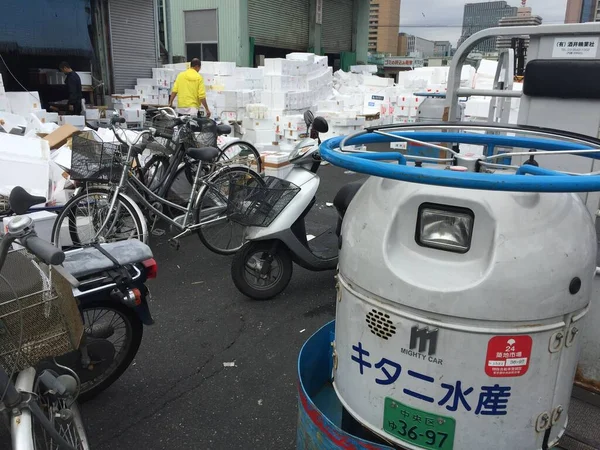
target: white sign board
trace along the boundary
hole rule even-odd
[[[384,67],[393,68],[412,68],[423,67],[425,61],[421,58],[409,57],[386,57],[384,60]]]
[[[596,58],[598,50],[600,39],[599,37],[565,37],[561,38],[555,38],[552,55],[553,58],[587,58],[591,59]]]
[[[323,0],[316,0],[316,15],[315,20],[316,24],[322,24],[322,14],[323,4]]]

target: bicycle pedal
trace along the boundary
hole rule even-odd
[[[169,239],[169,241],[168,241],[171,246],[172,247],[177,250],[179,250],[180,246],[180,244],[179,240],[175,239]]]

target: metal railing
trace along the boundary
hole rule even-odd
[[[507,27],[499,27],[483,30],[474,34],[467,39],[463,43],[457,50],[451,62],[448,78],[448,88],[446,96],[448,109],[448,117],[455,117],[457,112],[459,97],[483,96],[520,98],[522,93],[517,91],[496,89],[486,90],[463,88],[460,85],[461,72],[469,54],[480,42],[493,37],[546,36],[554,36],[569,37],[590,34],[600,35],[600,22],[594,23],[550,25]]]

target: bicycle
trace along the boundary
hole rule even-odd
[[[217,147],[217,137],[231,134],[231,126],[224,124],[218,124],[211,119],[202,118],[194,119],[190,117],[177,117],[174,111],[170,108],[158,108],[156,113],[152,112],[151,127],[156,129],[159,141],[159,146],[154,146],[154,153],[143,166],[140,179],[146,186],[162,197],[181,205],[185,203],[189,197],[197,168],[197,162],[186,155],[186,149],[194,147]],[[250,167],[260,174],[263,170],[263,165],[258,151],[250,142],[238,140],[227,144],[219,149],[215,162],[223,164],[238,164]],[[169,214],[172,218],[177,212],[167,208]],[[206,176],[207,165],[202,168]]]
[[[244,243],[243,226],[228,220],[229,185],[263,185],[264,181],[257,172],[246,166],[223,164],[215,161],[220,151],[215,148],[187,148],[186,155],[199,163],[193,181],[192,189],[185,206],[174,203],[159,195],[132,174],[132,163],[134,156],[142,153],[152,138],[154,130],[142,131],[134,141],[129,143],[121,137],[117,123],[124,123],[124,119],[116,117],[111,120],[111,127],[121,145],[91,141],[89,151],[81,151],[85,146],[75,145],[78,137],[74,137],[71,178],[90,182],[67,203],[55,222],[52,233],[54,245],[62,248],[61,232],[65,219],[71,241],[70,245],[77,247],[93,242],[103,242],[135,238],[147,243],[148,229],[144,215],[133,199],[138,200],[154,221],[161,218],[180,232],[168,242],[176,248],[180,247],[180,239],[195,232],[206,247],[215,253],[225,255],[235,253]],[[210,232],[218,226],[220,232],[229,231],[229,241],[222,246],[213,242]],[[161,210],[164,206],[180,212],[180,216],[171,218]],[[88,241],[83,240],[81,233],[87,230],[91,235]],[[234,231],[239,231],[239,239],[232,245]],[[89,213],[96,205],[108,211],[96,210]],[[80,219],[76,212],[81,209],[85,214]],[[99,181],[106,184],[102,186],[90,184]],[[123,212],[129,215],[128,219],[121,216]]]
[[[0,242],[0,312],[0,326],[2,330],[0,342],[0,412],[8,417],[13,450],[51,449],[70,450],[86,450],[90,448],[79,408],[76,401],[81,386],[77,375],[67,367],[56,365],[70,374],[60,376],[51,370],[36,371],[33,366],[43,359],[57,357],[77,347],[83,335],[83,323],[71,290],[70,277],[59,265],[66,259],[64,253],[36,235],[33,220],[25,215],[13,218],[8,226],[6,235]],[[21,245],[22,249],[11,249],[15,240]],[[10,195],[11,204],[15,204],[16,196]]]

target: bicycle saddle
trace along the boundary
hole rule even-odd
[[[211,147],[206,147],[202,148],[192,148],[188,149],[186,153],[190,158],[204,162],[210,162],[214,160],[219,154],[219,150],[215,148]]]

